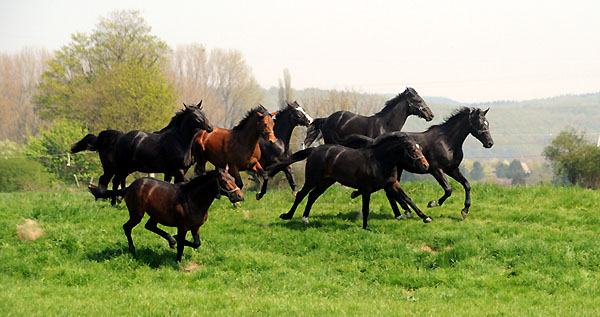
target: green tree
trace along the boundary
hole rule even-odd
[[[544,156],[550,161],[555,173],[556,178],[565,177],[571,184],[575,184],[587,187],[596,188],[600,187],[600,149],[585,138],[585,133],[578,134],[574,129],[560,132],[550,145],[546,147],[543,152]]]
[[[495,172],[497,177],[500,178],[509,178],[508,175],[508,167],[510,166],[502,161],[499,161],[496,166],[496,170]]]
[[[90,35],[79,33],[72,35],[72,41],[58,51],[48,65],[48,70],[44,72],[34,99],[37,113],[44,119],[51,120],[63,118],[76,121],[96,131],[107,128],[126,130],[137,129],[157,129],[168,121],[174,110],[175,94],[164,75],[165,57],[168,49],[165,43],[149,33],[151,29],[137,11],[115,11],[106,18],[101,18],[94,31]]]
[[[476,161],[475,161],[471,170],[469,174],[470,178],[474,180],[480,180],[484,178],[484,176],[485,176],[483,167],[480,162]]]

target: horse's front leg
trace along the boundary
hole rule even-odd
[[[267,190],[268,180],[269,179],[268,175],[263,169],[259,162],[255,162],[257,163],[254,165],[252,170],[254,171],[263,178],[263,184],[262,184],[260,192],[256,194],[256,199],[259,200],[265,195]]]
[[[432,221],[432,219],[421,211],[412,200],[404,191],[400,185],[400,183],[396,181],[395,183],[386,189],[386,193],[391,193],[399,203],[403,202],[407,204],[416,212],[418,216],[422,218],[425,223],[428,223]]]
[[[464,209],[461,210],[461,214],[464,220],[467,217],[471,203],[470,192],[471,187],[467,179],[462,174],[458,168],[447,173],[450,176],[460,183],[461,183],[465,191],[465,196]]]
[[[428,203],[427,207],[432,207],[441,206],[447,198],[451,196],[452,190],[452,189],[445,175],[442,170],[438,169],[431,172],[431,173],[439,184],[444,190],[444,195],[437,200],[438,201],[433,201],[433,200]]]
[[[370,202],[370,191],[363,191],[362,194],[362,205],[363,223],[363,227],[361,227],[365,230],[370,230],[368,227],[369,206]]]
[[[179,226],[176,237],[177,243],[177,251],[176,262],[180,262],[181,260],[185,244],[186,244],[185,235],[186,237],[187,230],[180,227]]]

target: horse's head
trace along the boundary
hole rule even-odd
[[[202,106],[202,99],[197,105],[187,106],[184,102],[185,111],[188,111],[191,115],[193,119],[195,124],[197,125],[199,129],[201,129],[205,130],[210,133],[213,129],[211,124],[203,111]]]
[[[313,122],[313,118],[309,115],[306,112],[298,103],[299,102],[295,101],[292,103],[286,103],[288,104],[287,108],[289,112],[290,111],[293,124],[296,125],[308,126],[309,125]]]
[[[236,185],[235,180],[227,171],[228,170],[219,168],[218,171],[217,181],[219,188],[219,195],[225,195],[229,198],[230,202],[235,203],[244,200],[243,195],[239,187]]]
[[[422,151],[421,146],[417,143],[410,136],[406,136],[404,140],[405,146],[405,156],[410,160],[414,167],[415,167],[421,172],[426,172],[429,168],[429,164]]]
[[[408,103],[409,109],[409,113],[417,116],[426,120],[427,121],[431,121],[434,117],[433,113],[426,103],[418,94],[413,88],[407,87],[403,94],[404,94]]]
[[[489,129],[489,123],[485,116],[489,110],[489,108],[483,111],[478,108],[474,110],[469,114],[470,129],[470,133],[482,143],[485,148],[491,148],[494,143],[491,135]]]
[[[274,134],[274,122],[271,114],[261,105],[254,111],[258,117],[257,126],[258,124],[258,129],[261,133],[261,136],[271,144],[276,142],[277,140]]]

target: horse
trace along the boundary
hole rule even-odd
[[[260,105],[248,111],[244,118],[232,129],[224,129],[216,127],[212,132],[204,131],[200,131],[193,136],[191,152],[197,163],[195,167],[195,174],[204,174],[206,162],[210,162],[217,168],[224,168],[227,164],[229,167],[229,173],[234,177],[239,188],[243,188],[243,183],[239,173],[240,171],[251,170],[261,176],[264,180],[261,192],[256,195],[257,199],[260,199],[266,191],[266,187],[268,176],[259,162],[261,155],[259,140],[261,138],[267,139],[269,143],[275,143],[276,139],[273,132],[274,124],[273,119],[270,113],[261,105]]]
[[[274,123],[274,134],[277,140],[276,143],[273,144],[261,138],[259,143],[261,154],[259,162],[263,167],[268,166],[285,159],[291,157],[290,145],[289,145],[293,130],[297,126],[307,126],[311,124],[314,119],[295,101],[292,103],[288,103],[285,108],[272,114]],[[272,170],[268,172],[268,178],[272,178],[280,171],[284,172],[292,191],[295,197],[297,192],[297,188],[292,169],[290,165],[277,170]],[[266,179],[265,184],[269,181]],[[258,181],[257,176],[255,179]]]
[[[185,245],[197,249],[201,244],[199,237],[199,228],[206,221],[209,208],[215,198],[219,199],[221,194],[228,196],[229,200],[233,203],[243,200],[243,195],[232,176],[222,169],[217,169],[196,177],[186,182],[173,184],[150,177],[137,178],[127,189],[115,190],[103,190],[99,187],[89,187],[95,196],[100,196],[104,198],[114,198],[118,196],[124,196],[129,213],[129,219],[123,226],[124,231],[127,238],[129,251],[135,255],[135,247],[132,240],[131,231],[140,222],[146,212],[149,218],[145,225],[146,229],[155,233],[167,240],[171,248],[177,247],[176,261],[180,263]],[[157,227],[157,224],[177,228],[177,233],[175,237]],[[193,242],[185,240],[188,231],[192,232]]]
[[[468,135],[472,135],[481,142],[484,148],[491,148],[494,143],[489,128],[489,123],[485,116],[490,109],[483,110],[476,108],[463,107],[456,110],[441,124],[429,127],[426,131],[418,133],[412,132],[405,133],[423,147],[423,153],[429,163],[429,168],[425,171],[408,166],[403,168],[398,167],[398,178],[399,180],[403,169],[412,173],[425,174],[431,174],[444,189],[444,195],[437,200],[433,200],[428,203],[428,207],[441,206],[447,198],[451,196],[452,189],[445,176],[447,174],[461,184],[465,191],[465,197],[464,208],[460,211],[463,219],[467,217],[471,203],[470,192],[471,186],[459,168],[463,158],[462,146]],[[366,146],[375,141],[361,136],[351,136],[341,143],[351,147],[359,147]],[[394,201],[388,198],[395,216],[401,216],[400,212]],[[413,216],[404,201],[398,201],[408,217]],[[352,193],[352,198],[359,196],[362,192],[356,191]]]
[[[176,183],[184,181],[184,174],[193,162],[190,152],[192,138],[197,131],[201,130],[212,131],[212,126],[204,114],[201,100],[198,105],[188,106],[184,104],[184,109],[175,114],[168,125],[161,130],[153,133],[137,130],[128,132],[119,139],[116,145],[116,158],[115,162],[116,168],[115,181],[123,182],[130,173],[137,171],[148,173],[165,173],[165,181],[170,181],[173,175]]]
[[[286,220],[292,218],[299,203],[308,195],[308,199],[302,219],[306,224],[312,206],[315,201],[325,190],[336,182],[346,186],[360,190],[362,194],[363,229],[368,230],[368,221],[370,194],[383,188],[390,197],[414,204],[400,186],[397,176],[397,166],[408,167],[424,171],[429,168],[429,164],[423,155],[418,144],[408,136],[400,132],[379,139],[372,144],[364,148],[354,149],[339,145],[327,144],[302,150],[293,154],[290,159],[273,165],[269,169],[276,168],[302,160],[306,158],[305,175],[305,182],[302,188],[298,193],[291,208],[287,213],[281,214],[280,218]],[[431,221],[429,217],[415,209],[425,222]]]
[[[95,151],[99,153],[99,157],[103,168],[103,173],[99,179],[99,186],[107,187],[111,179],[115,174],[116,170],[116,164],[115,160],[116,152],[116,145],[118,141],[124,134],[123,132],[116,130],[109,130],[102,130],[97,136],[93,134],[88,134],[78,142],[72,145],[71,152],[73,154],[86,150]],[[116,189],[119,184],[113,181],[113,190]],[[123,178],[121,185],[122,188],[126,187]]]
[[[326,144],[339,144],[340,140],[352,134],[364,135],[369,137],[374,138],[386,132],[396,131],[400,131],[409,115],[416,115],[428,121],[432,120],[434,116],[429,107],[413,88],[408,87],[404,92],[387,101],[383,109],[374,115],[368,117],[360,115],[347,111],[337,111],[325,118],[318,118],[309,126],[304,143],[306,147],[310,146],[321,134]]]

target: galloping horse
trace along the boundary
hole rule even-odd
[[[289,145],[293,130],[297,125],[308,126],[313,120],[295,100],[293,103],[288,103],[285,108],[272,114],[274,123],[274,134],[277,139],[275,145],[261,138],[259,142],[261,153],[259,163],[264,167],[268,166],[285,159],[291,157],[290,145]],[[272,170],[267,173],[270,179],[280,171],[284,172],[294,195],[296,194],[297,190],[292,168],[289,165],[277,170]],[[267,179],[265,183],[269,180]]]
[[[184,173],[192,164],[190,150],[192,138],[197,131],[201,129],[212,132],[212,127],[202,110],[201,101],[198,105],[188,106],[184,104],[184,109],[177,113],[166,127],[159,131],[152,133],[136,130],[128,132],[119,139],[116,145],[116,158],[115,162],[116,170],[114,182],[124,182],[126,177],[132,172],[137,171],[148,173],[165,173],[165,181],[170,181],[171,176],[175,176],[175,182],[184,182]]]
[[[485,116],[490,109],[483,110],[476,108],[463,107],[457,110],[443,123],[429,127],[426,131],[419,133],[405,133],[422,146],[423,152],[430,165],[428,169],[424,171],[410,167],[398,168],[398,178],[399,180],[403,169],[412,173],[425,174],[430,173],[444,189],[444,195],[437,200],[433,200],[428,203],[428,207],[441,206],[452,193],[452,189],[445,176],[447,174],[458,182],[464,187],[465,193],[464,209],[460,210],[463,218],[467,217],[471,203],[470,194],[470,184],[459,169],[463,156],[462,146],[467,136],[472,135],[480,141],[485,148],[491,148],[494,143],[489,130],[489,123]],[[354,147],[368,146],[373,140],[358,136],[350,136],[343,144]],[[396,218],[401,215],[394,201],[388,197]],[[398,201],[408,217],[412,216],[411,212],[403,201]],[[363,192],[352,192],[352,198],[356,197]]]
[[[414,206],[412,202],[402,189],[397,179],[397,166],[408,167],[424,171],[428,169],[429,165],[422,153],[418,144],[409,137],[400,132],[381,138],[366,148],[353,149],[338,145],[328,144],[306,149],[293,154],[290,160],[277,163],[268,169],[277,168],[307,158],[305,170],[305,182],[303,188],[299,191],[289,212],[280,215],[280,219],[291,219],[298,205],[308,193],[308,199],[302,220],[307,223],[311,208],[316,199],[329,187],[337,181],[343,185],[357,189],[362,193],[363,229],[368,229],[368,221],[370,194],[383,188],[390,195],[399,200],[406,201]],[[430,218],[415,209],[425,222],[429,222]]]
[[[304,143],[307,147],[315,141],[321,133],[326,144],[339,144],[340,140],[352,134],[357,134],[374,138],[386,132],[400,131],[409,115],[416,115],[428,121],[432,120],[434,116],[432,112],[424,101],[413,88],[406,88],[406,90],[392,99],[387,101],[384,108],[379,112],[372,116],[367,117],[347,111],[339,111],[335,112],[326,118],[315,119],[313,123],[309,126]]]
[[[229,167],[229,172],[234,178],[239,188],[243,188],[243,183],[239,171],[252,170],[263,178],[263,184],[260,193],[256,194],[258,200],[266,193],[266,187],[268,176],[259,162],[261,155],[259,140],[261,137],[267,139],[271,144],[276,142],[273,129],[274,123],[271,114],[261,104],[249,111],[243,119],[231,130],[216,127],[212,132],[199,131],[193,138],[191,152],[197,163],[195,169],[196,174],[204,174],[206,162],[211,162],[215,167],[224,168],[227,164]]]
[[[99,155],[103,170],[103,175],[100,176],[99,181],[99,186],[107,188],[111,178],[115,175],[116,169],[116,145],[118,141],[124,134],[123,132],[116,130],[103,130],[96,136],[93,134],[87,134],[83,139],[72,145],[71,150],[72,154],[80,152],[84,150],[97,151]],[[117,189],[118,185],[116,181],[113,184],[113,190]],[[122,188],[126,187],[123,178],[121,185]]]
[[[192,179],[188,182],[173,184],[153,178],[147,177],[136,179],[130,186],[123,190],[109,191],[91,186],[90,191],[103,198],[114,198],[118,196],[124,196],[129,212],[129,219],[123,226],[128,241],[129,251],[135,255],[135,249],[131,235],[132,228],[140,223],[146,212],[150,217],[146,224],[145,228],[159,235],[168,241],[170,248],[177,246],[176,262],[181,261],[184,246],[195,248],[200,247],[199,230],[200,226],[206,221],[208,209],[215,198],[219,198],[221,194],[228,196],[229,200],[233,203],[243,200],[243,195],[241,191],[235,184],[233,177],[223,170],[218,169]],[[170,234],[157,227],[158,224],[177,228],[177,234],[174,239]],[[193,242],[185,240],[188,230],[192,232]]]

